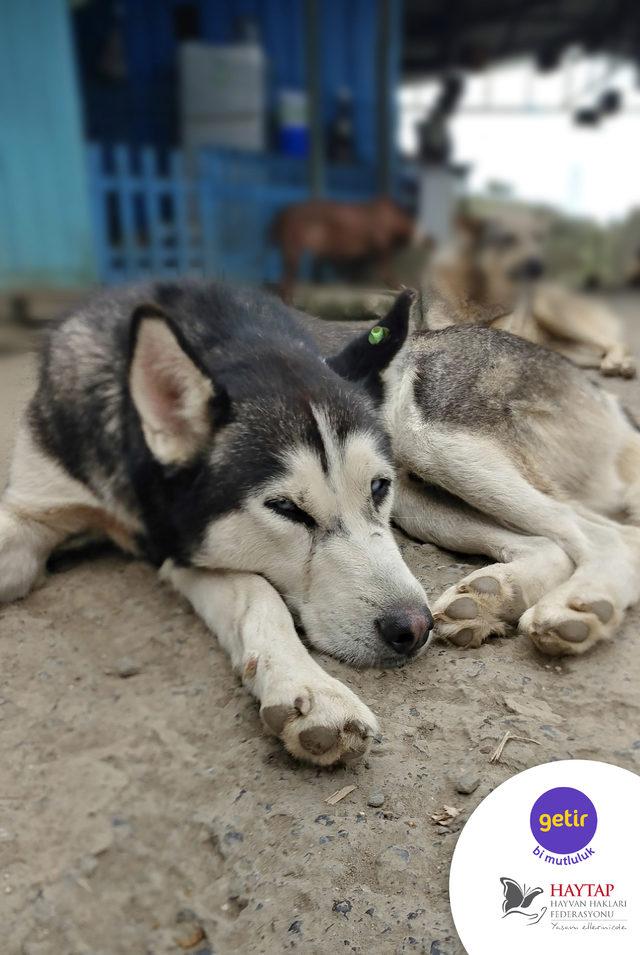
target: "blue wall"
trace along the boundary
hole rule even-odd
[[[94,0],[75,13],[76,36],[83,79],[86,123],[89,138],[103,143],[121,141],[137,144],[173,145],[177,144],[175,10],[182,5],[182,0],[121,0],[124,13],[121,30],[128,70],[127,80],[110,84],[100,77],[96,68],[104,49],[105,39],[114,25],[111,0]],[[336,93],[341,86],[349,87],[354,97],[357,153],[360,162],[375,162],[377,109],[375,67],[379,0],[319,0],[321,27],[319,41],[321,57],[325,123],[330,121],[335,109]],[[201,39],[215,43],[229,43],[237,39],[236,26],[240,17],[252,17],[258,24],[270,67],[270,101],[273,106],[277,89],[306,87],[304,44],[304,0],[197,0]],[[395,80],[399,68],[399,48]],[[399,10],[401,0],[394,0]]]
[[[0,0],[0,289],[28,286],[72,286],[85,284],[95,278],[92,227],[89,208],[85,155],[66,0]]]

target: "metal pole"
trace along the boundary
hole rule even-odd
[[[378,20],[376,62],[376,78],[378,109],[378,127],[377,134],[378,156],[378,188],[380,193],[389,195],[393,192],[394,178],[395,129],[396,115],[395,102],[396,92],[395,85],[399,79],[401,47],[401,28],[402,0],[377,0]]]
[[[305,41],[310,141],[309,164],[309,185],[311,194],[317,197],[323,195],[325,182],[324,137],[322,110],[320,66],[320,21],[318,0],[305,0]]]

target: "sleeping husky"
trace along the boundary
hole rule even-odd
[[[414,537],[460,551],[488,555],[497,563],[471,574],[439,599],[434,609],[441,633],[459,646],[474,646],[516,624],[548,653],[580,653],[617,629],[626,608],[640,597],[640,529],[616,523],[610,515],[623,509],[640,521],[640,438],[613,397],[593,387],[567,360],[503,332],[480,327],[454,327],[407,337],[413,292],[401,293],[386,319],[325,363],[297,324],[293,311],[274,299],[212,283],[141,285],[101,296],[59,324],[44,351],[38,387],[19,433],[8,487],[0,511],[0,600],[21,598],[36,584],[51,551],[72,535],[94,529],[106,534],[123,548],[151,559],[217,635],[243,681],[260,702],[263,721],[293,755],[323,766],[359,757],[376,731],[375,716],[349,689],[325,673],[302,646],[294,621],[311,645],[355,665],[392,665],[414,656],[428,643],[433,621],[422,588],[403,562],[390,529],[390,517]]]

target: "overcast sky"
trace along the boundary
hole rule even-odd
[[[640,90],[633,70],[599,59],[589,61],[579,60],[550,75],[541,76],[524,64],[513,65],[469,80],[461,109],[452,123],[456,161],[469,162],[472,167],[469,182],[472,190],[484,189],[488,181],[498,180],[511,184],[516,197],[548,203],[570,212],[604,221],[622,217],[633,207],[640,207]],[[615,88],[622,92],[626,106],[639,109],[614,115],[595,128],[579,127],[571,120],[572,110],[579,105],[591,105],[601,88]],[[415,146],[414,124],[434,95],[433,85],[426,84],[401,90],[401,143],[406,150]],[[486,110],[486,106],[522,108],[518,113],[498,114]],[[562,112],[542,113],[541,107],[567,105],[572,107]]]

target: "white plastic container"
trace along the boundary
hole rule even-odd
[[[220,46],[190,40],[179,47],[180,109],[183,145],[189,157],[200,146],[207,145],[253,151],[260,151],[265,149],[266,62],[262,48],[255,42]]]

